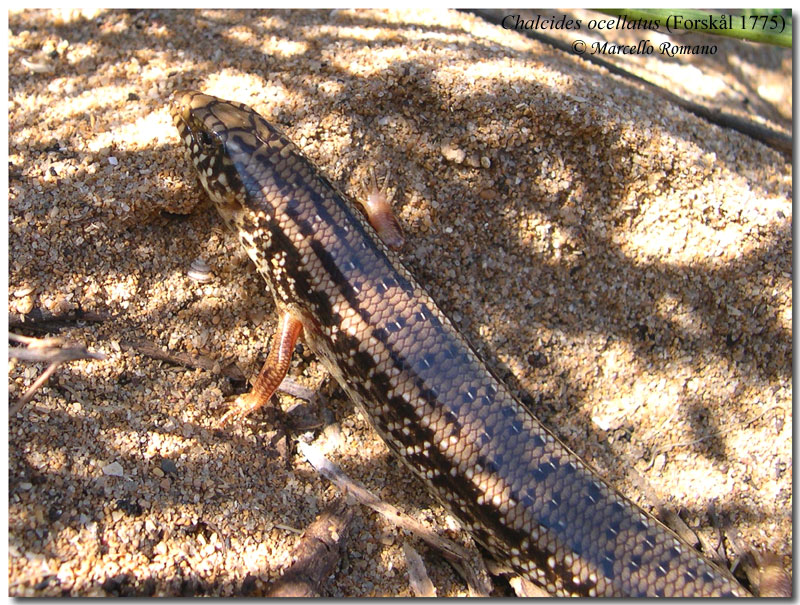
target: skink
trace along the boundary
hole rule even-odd
[[[674,533],[615,490],[535,418],[490,371],[450,321],[347,198],[336,190],[280,131],[247,106],[196,92],[175,92],[171,102],[172,116],[201,182],[223,219],[238,237],[272,292],[281,320],[269,357],[253,388],[223,420],[228,421],[263,404],[284,377],[295,341],[301,336],[361,410],[387,445],[492,555],[553,595],[614,596],[747,596],[731,574],[704,558]]]

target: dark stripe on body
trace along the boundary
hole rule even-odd
[[[463,499],[465,509],[453,511],[468,522],[482,523],[472,533],[509,561],[511,549],[529,539],[531,547],[518,556],[537,565],[550,587],[587,594],[592,585],[573,580],[572,569],[555,550],[573,550],[583,574],[597,573],[599,590],[611,593],[623,590],[663,593],[665,584],[676,591],[676,576],[699,590],[732,587],[728,580],[713,574],[713,569],[698,554],[668,546],[671,533],[652,520],[649,526],[639,520],[640,510],[607,486],[601,489],[590,469],[576,467],[572,453],[505,391],[498,390],[496,375],[470,355],[471,349],[452,328],[437,319],[438,309],[428,296],[415,297],[416,283],[394,266],[359,215],[299,151],[275,128],[243,104],[230,104],[211,98],[196,113],[214,120],[210,127],[222,142],[229,141],[239,150],[231,155],[246,195],[241,208],[228,207],[242,213],[234,225],[255,237],[256,228],[271,236],[253,241],[258,268],[277,297],[279,290],[285,301],[304,305],[322,328],[320,338],[341,324],[342,318],[333,312],[331,298],[325,291],[312,289],[312,276],[323,270],[388,354],[393,368],[404,371],[425,404],[446,420],[439,433],[417,421],[418,401],[387,396],[397,380],[376,371],[372,354],[360,352],[349,358],[364,343],[340,330],[319,344],[330,349],[325,360],[336,365],[392,449],[417,472],[435,471],[428,481],[438,496],[453,509],[453,493]],[[477,503],[484,493],[453,468],[471,454],[485,472],[496,476],[507,488],[499,508],[490,501]],[[313,273],[301,265],[301,253],[273,219],[275,212],[284,212],[296,230],[308,239]],[[403,291],[403,313],[379,304],[372,313],[359,295],[367,289],[380,296],[396,286]],[[231,164],[213,153],[197,169],[225,170],[234,192]],[[439,440],[455,433],[458,437],[455,458],[448,458]],[[227,188],[212,176],[206,185],[224,199]],[[505,520],[500,513],[508,499],[516,501]],[[512,528],[511,523],[534,526],[533,534]],[[268,260],[279,254],[286,266],[277,268]],[[228,107],[239,107],[245,114],[237,117]],[[378,409],[382,403],[390,404],[387,415]],[[432,445],[423,453],[418,449],[425,441]],[[233,115],[228,127],[221,118]],[[255,136],[256,146],[246,141]],[[625,580],[624,571],[634,575]]]

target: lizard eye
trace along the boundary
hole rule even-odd
[[[213,144],[213,140],[210,134],[206,130],[201,130],[198,134],[198,140],[201,146],[206,147],[211,147]]]

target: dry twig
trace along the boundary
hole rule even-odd
[[[436,591],[428,575],[421,557],[413,547],[407,541],[403,543],[403,548],[406,559],[409,582],[413,592],[418,597],[436,597]]]
[[[751,418],[729,426],[727,428],[712,432],[698,438],[692,440],[670,444],[659,447],[652,452],[650,460],[644,470],[649,470],[653,465],[658,455],[677,448],[691,446],[704,441],[708,439],[715,438],[735,430],[738,428],[749,425],[758,420],[773,410],[780,410],[780,406],[775,405],[762,411]]]
[[[321,586],[338,565],[353,515],[352,509],[348,506],[342,497],[332,503],[305,531],[292,556],[293,562],[281,578],[274,583],[267,593],[266,597],[319,597]]]
[[[245,375],[233,364],[224,367],[216,360],[207,357],[185,353],[167,351],[144,339],[120,341],[120,346],[124,349],[134,351],[152,359],[156,359],[180,366],[195,369],[201,369],[215,373],[219,373],[233,380],[241,381],[246,379]]]
[[[86,323],[101,323],[114,318],[111,315],[78,309],[73,309],[63,313],[53,313],[39,308],[35,308],[25,315],[9,314],[9,329],[42,334],[51,334]]]
[[[10,409],[11,416],[17,413],[21,407],[31,399],[35,393],[49,378],[62,363],[82,359],[94,359],[103,360],[107,358],[104,354],[91,352],[81,345],[66,345],[62,338],[52,338],[38,339],[15,334],[9,334],[9,339],[28,346],[26,347],[9,347],[9,358],[25,361],[42,362],[50,362],[49,366],[14,404]]]
[[[477,563],[467,550],[461,546],[439,535],[389,504],[382,501],[359,483],[349,477],[337,466],[331,462],[314,445],[298,442],[298,448],[315,470],[337,486],[339,490],[351,496],[357,501],[378,512],[394,525],[410,532],[424,541],[446,558],[467,583],[471,596],[489,596],[491,586],[488,580],[488,573],[481,563]],[[472,565],[479,565],[481,569],[475,570]]]
[[[216,374],[220,374],[232,380],[239,381],[244,381],[248,378],[233,362],[224,366],[218,361],[209,357],[165,350],[153,343],[143,339],[121,341],[120,346],[124,349],[133,351],[150,358],[159,360],[179,366],[195,369],[201,369]],[[315,404],[325,404],[324,395],[317,389],[311,389],[299,383],[287,376],[278,388],[279,391]]]

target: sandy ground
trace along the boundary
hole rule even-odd
[[[736,132],[710,125],[599,67],[466,14],[447,11],[445,12],[11,11],[9,18],[9,310],[12,332],[37,336],[52,333],[106,355],[107,359],[64,364],[28,404],[12,408],[9,426],[9,579],[11,595],[196,594],[255,594],[284,570],[301,532],[337,493],[295,450],[296,438],[340,435],[327,454],[378,495],[450,537],[465,540],[458,527],[393,458],[309,354],[297,355],[290,374],[330,396],[309,422],[286,422],[298,400],[280,396],[281,415],[268,409],[229,431],[213,428],[230,395],[245,389],[223,373],[251,374],[262,364],[275,323],[271,299],[235,239],[225,232],[185,160],[165,105],[171,91],[189,86],[249,104],[279,124],[340,188],[358,197],[370,166],[385,176],[407,238],[402,259],[487,360],[538,416],[617,487],[648,509],[653,503],[635,486],[633,468],[692,526],[714,539],[713,511],[720,525],[735,528],[745,546],[776,551],[791,569],[792,479],[792,168],[790,159]],[[790,105],[791,65],[791,51],[725,42],[711,69],[700,59],[664,61],[662,69],[700,99],[744,94],[754,120],[784,128]],[[410,595],[402,544],[410,539],[373,514],[359,508],[342,563],[324,590],[333,596]],[[466,594],[465,585],[437,555],[415,541],[440,596]],[[10,400],[17,401],[46,365],[10,362]],[[145,346],[210,360],[209,369],[196,369],[156,359]],[[214,280],[200,284],[187,276],[197,257],[209,264]]]

